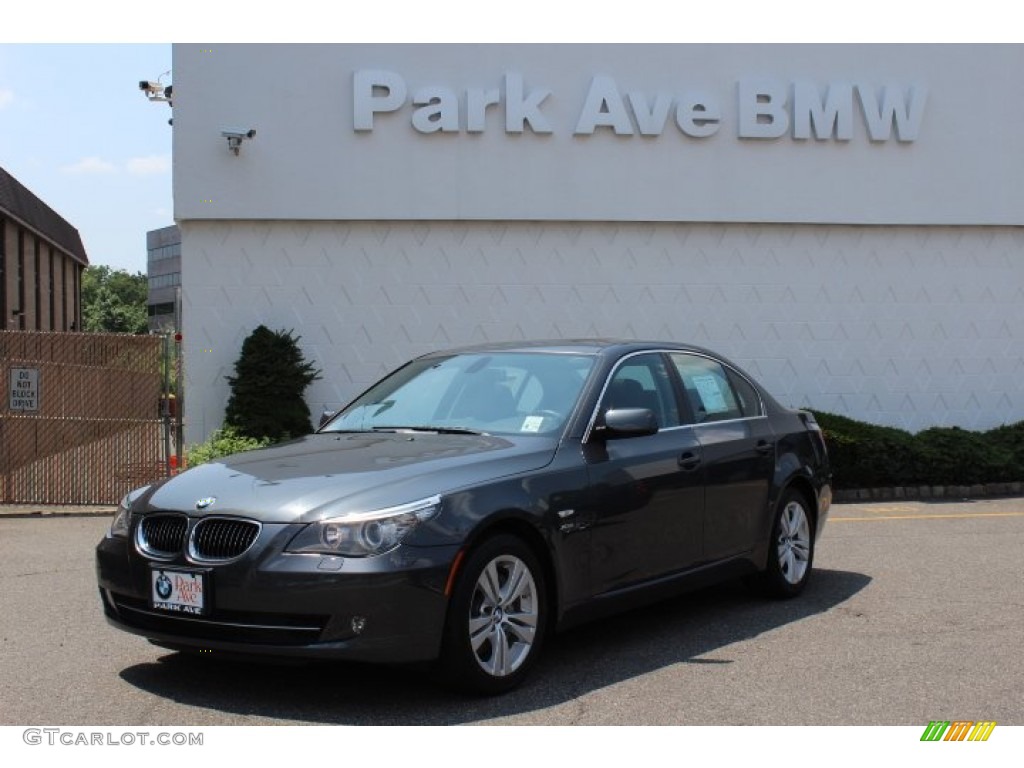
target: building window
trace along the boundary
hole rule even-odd
[[[172,273],[148,278],[148,286],[150,290],[171,287],[180,285],[181,277],[181,273]]]
[[[7,298],[6,281],[6,221],[0,218],[0,330],[6,330],[8,327]]]
[[[73,319],[71,330],[81,330],[80,286],[80,277],[83,268],[74,263],[73,270]]]
[[[17,317],[17,326],[19,330],[25,330],[25,261],[24,232],[19,229],[18,234],[16,270],[16,280],[18,300]]]
[[[161,303],[148,305],[148,316],[153,317],[170,315],[174,315],[175,307],[174,302],[167,302],[165,303]]]
[[[39,238],[36,236],[34,247],[34,276],[35,314],[35,330],[42,330],[42,286],[41,263],[41,246]]]
[[[67,285],[67,258],[61,257],[61,293],[60,300],[61,306],[61,324],[63,332],[68,330],[67,305],[68,294]]]
[[[54,264],[55,256],[54,249],[50,246],[49,253],[49,270],[48,290],[49,296],[49,330],[56,330],[55,283],[55,273]]]
[[[148,255],[148,263],[152,263],[178,257],[181,255],[181,247],[180,243],[174,243],[149,250]]]

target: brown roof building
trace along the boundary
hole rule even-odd
[[[0,166],[0,329],[73,331],[81,329],[81,273],[89,263],[79,232],[68,222]]]

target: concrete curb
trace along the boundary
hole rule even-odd
[[[1014,497],[1024,495],[1024,483],[1014,482],[1012,483],[996,483],[965,486],[958,485],[940,486],[920,486],[835,490],[832,500],[836,503],[856,503],[901,500],[952,500],[986,498]]]
[[[50,518],[63,517],[112,517],[116,510],[116,505],[43,505],[21,504],[0,505],[0,519]]]

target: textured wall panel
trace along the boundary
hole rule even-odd
[[[198,440],[220,425],[228,393],[227,380],[244,338],[257,324],[296,330],[307,357],[325,371],[307,393],[312,412],[341,405],[387,370],[417,354],[449,346],[510,339],[616,336],[687,341],[719,350],[745,367],[787,405],[813,407],[916,430],[937,424],[981,429],[1024,418],[1024,230],[1018,228],[939,228],[768,225],[452,222],[211,222],[183,222],[184,321],[186,338],[188,443]]]

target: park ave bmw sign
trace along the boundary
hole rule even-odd
[[[557,97],[550,88],[527,83],[522,73],[508,72],[491,87],[411,86],[401,74],[388,70],[363,69],[353,75],[353,127],[356,132],[373,132],[377,118],[393,119],[403,113],[417,133],[485,133],[489,109],[503,112],[505,133],[553,134],[567,131],[583,137],[604,129],[620,136],[660,136],[673,129],[692,139],[704,139],[718,134],[724,126],[725,100],[735,98],[736,115],[735,136],[740,139],[791,139],[847,142],[860,135],[873,142],[912,142],[918,137],[928,93],[926,86],[840,81],[817,83],[810,80],[787,81],[762,77],[746,77],[736,81],[735,96],[691,89],[646,91],[623,89],[611,76],[594,75],[586,92],[569,96],[576,106],[574,125],[556,125],[548,107]]]

